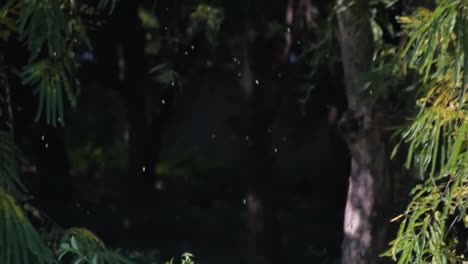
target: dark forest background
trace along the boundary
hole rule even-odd
[[[350,154],[338,128],[338,120],[348,107],[335,20],[335,5],[329,1],[288,0],[282,1],[181,1],[177,0],[131,1],[116,1],[113,11],[92,9],[93,1],[79,1],[77,9],[82,23],[86,26],[86,37],[75,36],[79,40],[73,50],[78,65],[73,90],[76,100],[67,101],[63,115],[57,114],[56,120],[46,120],[46,110],[38,109],[39,100],[32,88],[13,75],[8,78],[10,115],[2,115],[2,126],[11,132],[22,153],[21,175],[38,208],[47,208],[47,216],[64,227],[85,226],[93,231],[111,247],[157,253],[162,260],[189,251],[194,254],[198,263],[249,263],[254,255],[278,263],[338,263],[343,237],[343,221],[351,162]],[[17,69],[28,63],[29,53],[19,40],[10,39],[0,47],[2,61]],[[383,25],[398,26],[394,18],[408,3],[399,3],[387,9],[383,2],[371,3],[372,10],[385,10],[385,14],[375,19]],[[384,29],[382,39],[389,43],[399,43],[399,37]]]

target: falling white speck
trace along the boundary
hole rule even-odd
[[[299,41],[296,42],[298,43],[296,44],[301,45],[301,42]]]
[[[255,80],[256,85],[259,85],[260,84],[259,80]]]
[[[248,140],[249,140],[249,136],[246,136],[245,139]]]
[[[278,149],[276,148],[274,148],[274,152],[277,153],[278,151]]]
[[[171,82],[171,86],[175,86],[175,83],[173,82]]]
[[[191,45],[191,49],[194,50],[195,49],[194,45]]]
[[[245,205],[247,201],[246,200],[244,197],[243,202],[244,206]]]
[[[239,72],[238,75],[240,77],[243,75]]]
[[[235,56],[233,59],[234,62],[237,62],[237,58]]]
[[[287,29],[287,32],[291,32],[291,30],[289,26]]]
[[[41,140],[44,141],[45,137],[46,136],[42,135]]]
[[[283,142],[287,141],[286,140],[286,137],[283,137]]]
[[[48,148],[48,144],[46,142],[45,147],[46,148]]]
[[[59,116],[58,119],[59,123],[61,123],[61,118]]]
[[[164,30],[167,31],[168,29],[167,25],[166,27],[165,25]]]
[[[186,55],[188,55],[188,52],[186,51],[183,53]]]
[[[18,107],[18,110],[21,111],[23,109],[20,107]]]
[[[53,52],[53,56],[57,56],[57,53],[55,52]]]
[[[143,173],[144,172],[146,171],[146,167],[144,165],[142,168]]]
[[[162,102],[160,103],[165,104],[165,100],[164,99],[160,101]]]
[[[212,138],[215,139],[216,137],[216,135],[214,134],[212,134]]]
[[[267,132],[271,134],[272,133],[272,129],[268,129]]]

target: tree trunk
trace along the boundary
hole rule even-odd
[[[250,41],[246,35],[242,49],[243,72],[242,73],[241,86],[251,107],[248,123],[248,137],[246,138],[245,155],[247,168],[246,189],[247,189],[246,202],[248,213],[248,223],[249,235],[248,244],[249,254],[255,264],[266,264],[279,263],[278,257],[280,246],[277,222],[275,217],[270,189],[271,173],[271,161],[269,161],[269,150],[272,144],[269,142],[267,130],[269,123],[263,111],[264,107],[264,90],[261,86],[255,85],[254,73],[251,67],[251,60]]]
[[[144,31],[138,17],[138,2],[130,1],[123,1],[117,5],[112,25],[111,34],[116,36],[117,46],[116,62],[117,66],[114,70],[118,85],[118,89],[127,108],[129,126],[128,141],[128,176],[123,182],[123,191],[128,195],[124,198],[128,216],[140,215],[145,212],[147,207],[153,204],[156,192],[156,175],[155,171],[159,158],[164,132],[171,113],[174,94],[174,90],[168,89],[163,93],[164,103],[147,100],[149,85],[156,85],[149,79],[147,62],[145,54],[145,38]],[[160,111],[155,114],[150,111],[150,104],[156,104],[161,103]],[[135,223],[126,222],[130,225]]]
[[[293,38],[291,31],[287,30],[282,41],[263,38],[258,34],[260,30],[254,27],[250,20],[254,21],[255,17],[247,17],[241,43],[241,54],[242,68],[240,85],[249,109],[247,124],[247,135],[244,155],[248,169],[246,183],[246,201],[248,213],[248,222],[249,236],[248,247],[253,263],[266,264],[284,263],[282,251],[280,228],[276,213],[275,204],[272,194],[272,183],[273,173],[272,168],[274,152],[269,131],[278,115],[284,93],[287,86],[285,72],[288,66]],[[294,0],[284,0],[285,21],[287,26],[292,26],[294,15]],[[258,3],[260,7],[265,7],[266,3],[262,4]]]
[[[364,73],[370,69],[374,50],[373,37],[369,17],[369,8],[367,0],[344,0],[340,2],[344,9],[338,11],[337,16],[340,33],[340,41],[349,109],[340,121],[340,127],[349,149],[352,161],[347,200],[345,211],[344,234],[344,239],[342,247],[342,264],[355,264],[378,263],[382,261],[378,256],[386,248],[387,236],[386,232],[388,221],[385,208],[389,200],[390,190],[389,186],[388,157],[385,147],[386,142],[383,131],[385,107],[383,103],[377,105],[381,107],[372,107],[363,102],[360,97],[363,87],[359,80],[360,74]]]

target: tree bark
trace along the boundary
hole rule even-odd
[[[364,85],[359,81],[360,75],[370,69],[374,50],[373,37],[369,17],[369,8],[367,0],[344,0],[339,2],[343,8],[337,14],[340,42],[348,103],[348,111],[340,121],[340,127],[349,149],[352,161],[347,200],[345,211],[344,234],[344,240],[342,246],[342,264],[355,264],[378,263],[382,261],[378,256],[385,249],[387,240],[387,225],[386,206],[389,200],[390,191],[389,187],[388,158],[385,146],[386,142],[383,131],[385,112],[385,103],[378,104],[374,107],[366,104],[360,97]]]

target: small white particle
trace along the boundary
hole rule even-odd
[[[283,137],[283,142],[286,141],[286,137]]]
[[[249,140],[249,136],[246,136],[245,139],[248,140]]]
[[[238,75],[240,78],[242,74],[239,72]]]
[[[46,136],[42,135],[41,140],[44,141],[45,137]]]
[[[175,83],[173,82],[171,82],[171,86],[175,86]]]
[[[278,151],[278,149],[276,148],[274,148],[274,152],[277,153]]]
[[[164,99],[160,101],[162,102],[160,103],[165,104],[165,100]]]
[[[214,134],[212,134],[212,138],[215,139],[216,135]]]
[[[164,30],[167,31],[168,29],[167,25],[166,27],[165,25]]]
[[[291,30],[289,26],[287,29],[287,32],[291,32]]]
[[[267,132],[271,134],[272,133],[272,129],[268,128],[270,129],[267,129]]]
[[[247,201],[246,200],[244,197],[243,202],[244,206],[245,205]]]
[[[194,50],[195,49],[194,45],[191,45],[191,49]]]
[[[188,55],[188,52],[186,51],[183,53],[186,55]]]
[[[296,42],[298,43],[296,44],[301,45],[301,42],[299,41]]]
[[[237,62],[237,58],[235,56],[233,59],[234,62]]]
[[[57,53],[55,52],[53,52],[53,56],[57,56]]]
[[[48,148],[48,144],[46,142],[45,147],[46,148]]]
[[[255,80],[255,82],[258,86],[260,84],[259,80]]]
[[[144,165],[142,168],[143,173],[144,172],[146,171],[146,167]]]

